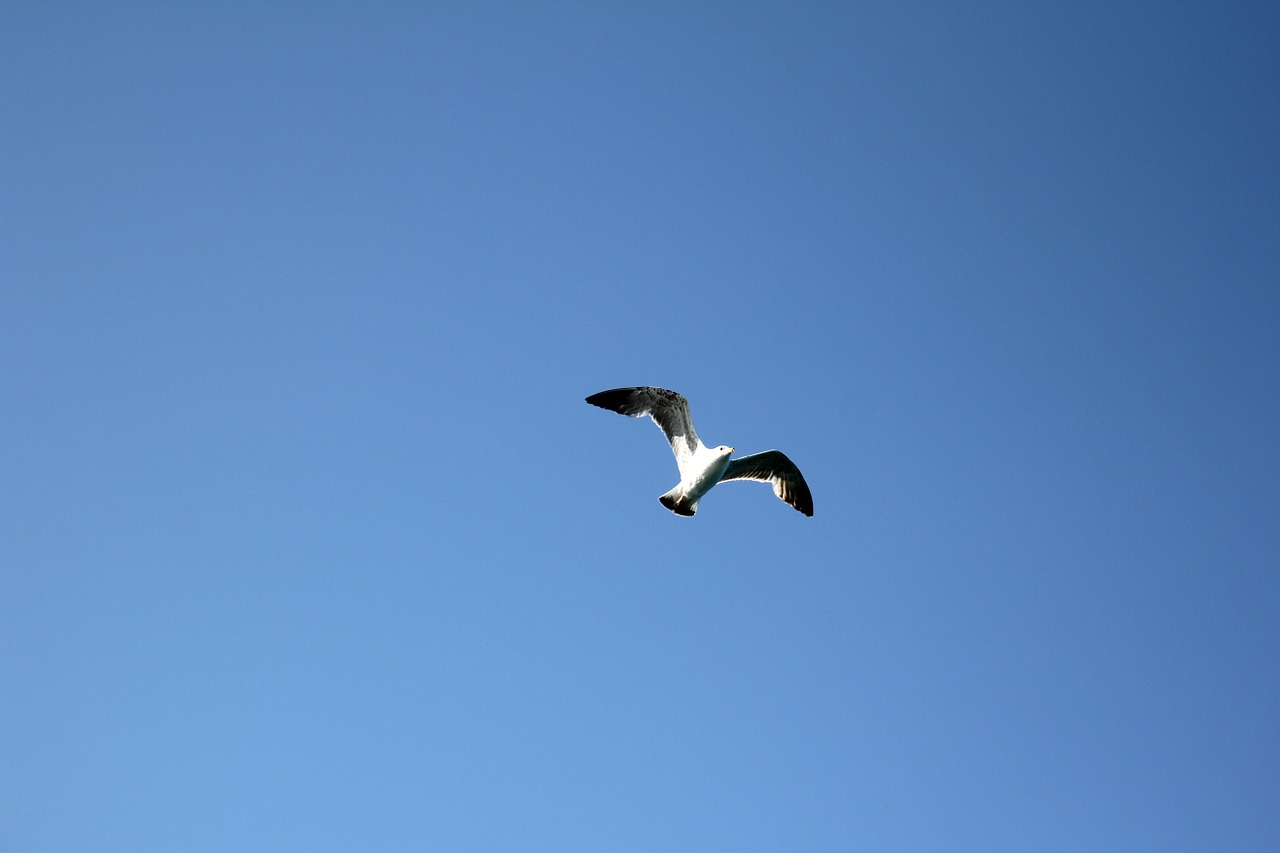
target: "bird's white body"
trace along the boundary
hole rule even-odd
[[[708,448],[700,442],[692,455],[680,465],[681,483],[660,498],[664,505],[678,514],[693,515],[696,511],[698,501],[712,488],[720,482],[728,467],[734,449],[723,445],[713,448]]]

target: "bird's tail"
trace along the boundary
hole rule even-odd
[[[659,501],[669,510],[678,515],[690,517],[695,515],[697,508],[697,501],[689,502],[685,500],[682,488],[678,484],[676,487],[659,497]]]

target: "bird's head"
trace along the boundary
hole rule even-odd
[[[733,447],[723,445],[719,445],[716,449],[720,455],[727,457],[731,455],[734,451]]]

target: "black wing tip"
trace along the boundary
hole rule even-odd
[[[620,388],[603,391],[586,397],[585,402],[592,405],[612,411],[622,413],[622,409],[631,399],[636,388]]]
[[[788,484],[778,496],[787,504],[807,517],[812,517],[814,513],[812,495],[802,477],[799,481]]]
[[[794,496],[795,500],[793,506],[807,517],[812,517],[814,513],[812,495],[807,483],[804,479],[798,468],[796,468],[797,481],[795,485],[796,492]]]
[[[622,414],[637,417],[648,412],[656,407],[676,407],[687,410],[687,402],[683,396],[670,390],[651,386],[636,386],[611,389],[597,393],[585,398],[587,403]]]

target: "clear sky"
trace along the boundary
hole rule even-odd
[[[1280,844],[1280,8],[1273,3],[70,3],[8,1],[0,12],[0,849],[15,851],[1275,851]],[[706,442],[787,452],[813,487],[816,516],[807,520],[755,483],[723,485],[683,520],[655,500],[677,481],[673,457],[655,427],[585,405],[587,394],[639,383],[684,392]]]

